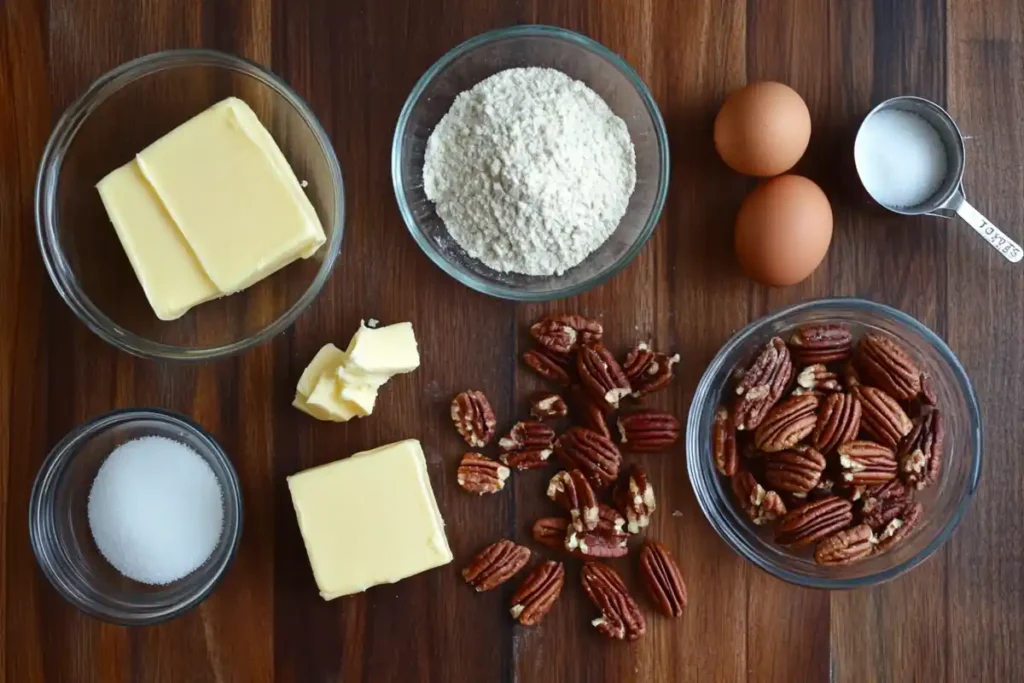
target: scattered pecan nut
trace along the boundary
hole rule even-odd
[[[467,567],[462,570],[463,579],[479,592],[488,591],[502,584],[521,570],[528,562],[530,558],[530,550],[507,539],[503,539],[489,546],[479,553]]]
[[[828,454],[841,444],[856,439],[860,429],[862,416],[862,409],[860,400],[851,394],[835,393],[824,398],[818,411],[815,427],[811,435],[811,444],[822,453]]]
[[[599,632],[610,638],[621,640],[635,640],[646,633],[646,624],[643,616],[618,573],[606,565],[591,561],[585,563],[581,573],[582,584],[588,597],[601,612],[601,616],[591,622]]]
[[[597,432],[610,439],[612,435],[605,415],[613,411],[604,401],[598,402],[580,385],[575,385],[572,389],[572,398],[574,413],[579,423],[583,426]]]
[[[821,565],[830,566],[851,564],[867,557],[874,551],[877,540],[870,526],[862,524],[851,528],[840,531],[821,542],[815,550],[814,556],[817,563]]]
[[[873,487],[869,490],[865,491],[858,515],[860,522],[865,523],[872,527],[876,532],[880,532],[894,519],[901,516],[906,508],[913,503],[911,489],[897,478],[879,486]]]
[[[687,590],[680,570],[672,555],[662,544],[650,540],[640,552],[640,571],[643,582],[652,600],[661,612],[670,617],[680,617],[687,603]]]
[[[917,489],[921,489],[935,481],[938,477],[941,467],[944,438],[944,424],[942,415],[938,409],[929,409],[919,418],[911,431],[899,443],[896,456],[898,461],[900,475],[904,482]]]
[[[780,399],[788,386],[793,374],[793,367],[788,348],[781,338],[773,337],[746,369],[740,373],[735,391],[737,395],[733,411],[734,422],[737,430],[752,430],[758,427],[769,411]]]
[[[547,615],[560,595],[564,584],[565,572],[563,563],[546,561],[538,565],[520,585],[510,599],[511,606],[510,613],[522,626],[533,626],[539,624]]]
[[[763,525],[787,514],[784,502],[777,492],[765,490],[748,470],[742,468],[731,479],[732,490],[741,507],[754,524]]]
[[[603,401],[613,408],[617,408],[621,399],[630,394],[632,390],[630,384],[617,360],[603,345],[594,343],[586,345],[581,348],[577,356],[577,369],[582,384],[595,400]]]
[[[729,477],[736,473],[739,465],[739,458],[736,440],[736,431],[732,419],[730,410],[724,406],[720,406],[716,412],[712,429],[712,452],[716,468],[723,475]]]
[[[568,468],[581,470],[595,488],[603,489],[617,479],[622,460],[622,456],[615,444],[608,438],[592,430],[581,427],[572,427],[555,441],[555,452]]]
[[[816,543],[849,526],[853,519],[852,504],[847,500],[834,496],[831,496],[807,503],[788,512],[782,519],[776,531],[776,542],[782,545],[797,547]]]
[[[535,395],[531,400],[531,415],[538,420],[552,419],[556,418],[565,417],[568,413],[568,408],[564,399],[558,394],[550,392],[542,392]]]
[[[620,513],[614,508],[603,503],[598,503],[598,513],[599,519],[597,527],[597,532],[605,534],[619,534],[623,533],[626,521]]]
[[[891,449],[871,441],[852,441],[839,446],[837,450],[841,472],[841,479],[846,485],[854,487],[877,485],[894,479],[897,475],[897,464],[895,454]]]
[[[882,390],[864,385],[856,387],[851,390],[852,395],[860,401],[862,409],[861,428],[878,442],[887,447],[895,449],[901,439],[913,429],[913,423],[897,401]]]
[[[508,435],[499,440],[499,447],[502,452],[499,458],[505,464],[520,470],[536,469],[545,467],[549,458],[552,453],[555,436],[554,430],[545,423],[535,420],[527,420],[520,422],[513,426]]]
[[[680,436],[680,423],[673,415],[662,411],[647,409],[619,416],[617,424],[621,444],[626,450],[634,452],[656,452],[668,449],[678,441]]]
[[[637,398],[663,389],[669,385],[674,378],[674,367],[680,360],[679,354],[671,355],[653,351],[648,344],[641,342],[636,345],[627,355],[623,366],[623,370],[632,388],[632,395]]]
[[[617,508],[626,517],[628,533],[635,534],[649,526],[651,515],[656,508],[656,500],[652,486],[649,481],[643,468],[634,464],[627,469],[616,483],[613,493],[613,499]]]
[[[798,373],[796,382],[797,388],[793,391],[794,395],[809,393],[820,395],[842,391],[842,386],[836,373],[832,372],[823,364],[814,364],[806,367]]]
[[[882,390],[897,400],[909,401],[917,397],[921,390],[921,371],[903,347],[888,337],[878,334],[868,333],[859,341],[854,358],[854,363],[865,381]]]
[[[555,549],[563,549],[570,524],[568,519],[561,517],[547,517],[536,520],[531,531],[535,541],[547,547]]]
[[[790,346],[794,360],[801,364],[824,364],[840,361],[849,357],[853,351],[852,334],[849,329],[839,325],[831,324],[818,324],[801,327],[790,337]]]
[[[791,448],[813,432],[817,421],[816,411],[820,400],[815,395],[793,396],[779,403],[771,409],[755,432],[755,443],[758,449],[767,452],[775,452]]]
[[[920,519],[923,507],[920,502],[912,502],[904,507],[900,514],[890,520],[877,536],[878,540],[877,551],[882,552],[887,551],[907,537],[916,526]]]
[[[540,376],[556,384],[568,386],[572,383],[573,371],[569,357],[561,357],[542,347],[538,347],[525,352],[522,357],[524,363]]]
[[[570,513],[570,525],[578,532],[595,529],[598,525],[599,517],[598,503],[594,492],[589,482],[580,470],[575,469],[568,471],[561,471],[555,474],[550,481],[547,490],[547,496],[557,504]]]
[[[533,324],[530,328],[530,334],[541,346],[557,354],[568,354],[576,350],[583,344],[599,342],[603,335],[603,328],[600,322],[578,315],[571,314],[546,317]]]
[[[570,525],[564,540],[564,548],[571,554],[580,557],[614,558],[624,556],[628,554],[627,544],[629,535],[623,531],[617,531],[605,525],[599,525],[597,529],[590,531],[578,532]]]
[[[482,495],[486,493],[495,493],[503,489],[506,481],[510,474],[509,468],[492,459],[477,453],[465,453],[457,470],[457,483],[466,491]]]
[[[767,454],[764,460],[764,479],[767,485],[776,490],[806,495],[818,484],[827,463],[825,457],[812,447],[797,445],[791,449]]]
[[[487,398],[483,392],[474,390],[468,390],[456,395],[451,404],[451,418],[458,432],[469,445],[474,448],[481,448],[487,445],[494,437],[496,426],[496,419],[492,408]]]

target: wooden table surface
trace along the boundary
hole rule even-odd
[[[1022,479],[1024,344],[1024,268],[1010,266],[961,223],[884,215],[864,203],[850,165],[853,132],[872,104],[898,94],[918,94],[947,105],[968,137],[967,189],[973,202],[1018,240],[1024,237],[1024,6],[1015,0],[862,0],[741,2],[734,0],[146,0],[2,0],[0,7],[0,590],[0,681],[346,682],[807,681],[1024,681],[1024,483]],[[699,511],[687,478],[684,451],[645,459],[662,502],[652,530],[681,560],[691,596],[686,615],[674,623],[649,613],[649,633],[636,644],[607,643],[593,632],[575,568],[561,602],[540,629],[515,628],[504,610],[509,590],[476,596],[456,571],[483,545],[505,535],[526,539],[530,522],[545,509],[536,485],[525,478],[501,495],[479,500],[455,487],[454,469],[462,448],[446,417],[447,400],[467,386],[487,390],[506,425],[536,383],[516,364],[525,325],[544,311],[566,309],[602,317],[617,347],[645,336],[684,355],[677,386],[656,401],[682,417],[705,364],[736,328],[783,305],[825,295],[859,295],[902,308],[944,336],[966,366],[982,401],[986,445],[983,483],[961,528],[942,550],[911,574],[875,589],[833,594],[789,586],[745,564],[716,536]],[[347,182],[347,234],[334,275],[313,305],[286,334],[235,359],[188,365],[142,361],[117,352],[86,330],[64,305],[46,277],[36,245],[31,201],[37,164],[55,118],[93,79],[126,60],[157,50],[188,46],[217,47],[268,65],[309,101],[333,140]],[[650,86],[667,120],[673,155],[671,193],[656,234],[632,265],[609,283],[569,301],[546,306],[516,305],[475,294],[447,277],[421,254],[403,227],[391,188],[388,151],[398,111],[417,77],[449,48],[481,31],[531,21],[581,30],[626,57]],[[246,530],[237,561],[216,593],[198,609],[170,624],[132,630],[98,623],[67,606],[39,573],[27,541],[27,505],[31,483],[45,454],[67,431],[90,416],[125,406],[160,406],[191,415],[212,432],[230,453],[244,483]],[[423,439],[456,564],[354,597],[324,604],[316,593],[283,479],[290,472],[406,436]],[[756,286],[738,273],[731,254],[731,221],[750,182],[723,167],[710,145],[712,117],[724,94],[748,80],[785,80],[805,96],[815,132],[800,170],[821,183],[835,204],[835,237],[825,263],[803,284],[779,291]],[[314,423],[288,407],[298,373],[321,343],[345,341],[363,316],[414,322],[421,339],[424,367],[387,388],[373,417],[343,426]]]

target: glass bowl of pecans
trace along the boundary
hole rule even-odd
[[[767,572],[794,584],[827,589],[857,588],[887,581],[919,565],[949,539],[966,511],[980,480],[982,439],[978,400],[962,365],[942,339],[917,320],[893,308],[861,299],[823,299],[795,305],[756,321],[735,335],[712,360],[696,391],[687,423],[688,470],[699,504],[714,528],[733,550]]]

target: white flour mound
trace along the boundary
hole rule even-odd
[[[423,175],[425,192],[453,238],[467,253],[497,271],[539,276],[558,275],[581,262],[611,236],[624,214],[636,182],[635,151],[624,121],[613,113],[601,97],[585,85],[554,69],[519,68],[499,72],[459,95],[428,139]]]

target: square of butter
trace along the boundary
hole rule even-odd
[[[363,591],[371,586],[394,582],[451,562],[452,556],[444,531],[444,524],[433,494],[421,445],[418,440],[407,440],[388,445],[292,475],[287,480],[301,533],[320,594],[326,600]]]
[[[369,328],[362,324],[353,337],[346,352],[348,358],[344,364],[348,371],[374,375],[391,375],[410,372],[419,367],[420,361],[418,346],[411,322],[404,322],[378,328]]]
[[[246,103],[234,97],[219,102],[159,139],[137,155],[137,163],[214,284],[225,294],[240,291],[296,260],[311,255],[325,240],[323,229],[313,207],[275,141]]]
[[[364,417],[370,414],[370,410],[366,410],[362,405],[342,398],[340,394],[341,383],[334,374],[327,374],[320,377],[313,390],[305,400],[305,406],[299,408],[319,419],[320,414],[328,415],[327,419],[338,422],[346,422],[355,417]]]
[[[332,344],[327,342],[317,353],[303,371],[297,385],[297,393],[306,398],[311,394],[321,376],[333,371],[345,360],[345,353]]]

